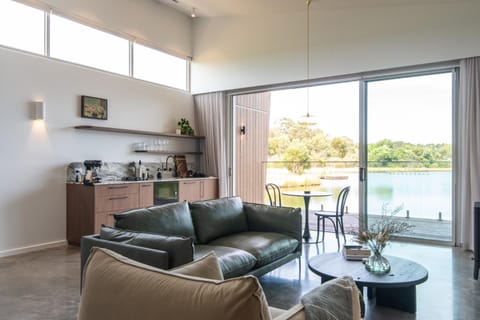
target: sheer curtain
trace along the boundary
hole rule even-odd
[[[219,197],[227,196],[228,191],[227,184],[227,138],[226,134],[227,96],[225,92],[214,92],[205,94],[195,95],[194,100],[195,120],[198,134],[206,136],[205,143],[205,173],[219,178]]]
[[[458,225],[459,223],[460,233],[457,232],[457,243],[460,242],[466,250],[473,250],[473,202],[480,201],[480,57],[463,59],[460,64],[459,100],[458,127],[459,176],[459,205],[460,211]]]

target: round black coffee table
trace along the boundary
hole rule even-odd
[[[309,260],[309,269],[322,277],[322,283],[335,278],[343,276],[351,276],[361,291],[364,286],[368,288],[368,297],[372,298],[376,296],[376,304],[382,305],[398,309],[412,313],[416,313],[416,285],[425,282],[428,277],[428,271],[421,265],[410,260],[392,256],[385,256],[389,261],[391,265],[391,270],[388,274],[379,275],[368,272],[361,261],[349,261],[345,259],[341,253],[329,253],[314,257]]]

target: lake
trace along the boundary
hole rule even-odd
[[[368,212],[372,214],[378,214],[382,212],[382,205],[388,203],[391,210],[403,204],[403,209],[398,216],[406,216],[407,209],[411,218],[438,219],[438,213],[442,212],[442,220],[452,220],[452,172],[377,172],[368,174]],[[311,198],[310,210],[320,209],[323,204],[324,210],[335,210],[337,195],[344,186],[351,185],[351,190],[347,203],[348,211],[352,213],[358,213],[359,198],[358,185],[358,174],[345,174],[347,179],[341,180],[321,180],[320,186],[310,188],[314,190],[332,192],[334,197],[324,198]],[[304,207],[302,198],[282,196],[283,206]],[[287,190],[302,190],[302,188],[292,187]],[[288,188],[282,188],[284,192]]]

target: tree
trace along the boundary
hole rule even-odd
[[[283,160],[287,161],[286,166],[287,170],[295,174],[299,175],[311,167],[310,160],[310,156],[308,150],[304,148],[296,146],[291,146],[286,150]]]
[[[346,137],[334,137],[331,141],[331,145],[334,150],[339,158],[344,159],[349,151],[350,150],[352,149],[354,144],[353,144],[352,140]]]

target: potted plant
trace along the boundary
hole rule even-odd
[[[190,125],[188,120],[184,118],[181,118],[179,122],[177,123],[179,127],[181,135],[194,135],[194,130]]]

